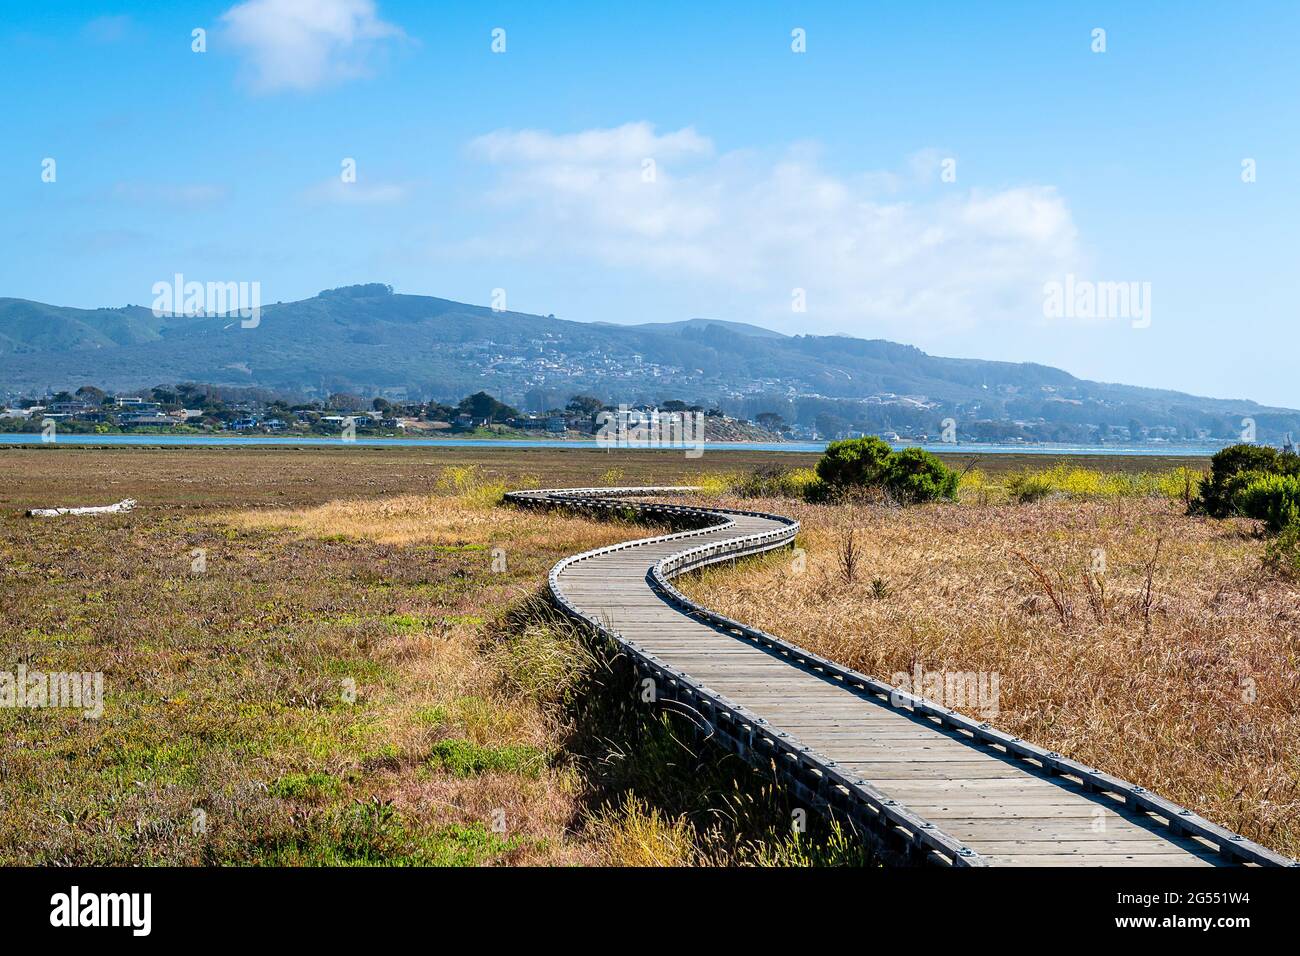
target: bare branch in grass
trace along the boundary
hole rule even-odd
[[[1043,588],[1056,610],[1063,627],[1069,627],[1073,617],[1071,608],[1063,587],[1059,591],[1053,584],[1048,574],[1041,567],[1018,550],[1013,549],[1013,554],[1027,567]]]
[[[1157,565],[1163,540],[1162,536],[1158,537],[1151,560],[1147,564],[1145,580],[1145,586],[1142,607],[1144,623],[1144,637],[1150,636],[1150,616],[1153,594],[1152,588],[1154,571]]]
[[[838,561],[841,577],[846,584],[853,584],[856,579],[861,556],[861,551],[857,544],[855,528],[850,527],[841,538],[838,553]]]

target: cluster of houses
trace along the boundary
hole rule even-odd
[[[360,411],[342,414],[313,415],[306,411],[295,411],[292,422],[276,417],[266,417],[255,413],[224,423],[223,428],[227,431],[280,433],[290,429],[303,429],[315,427],[327,430],[341,431],[350,425],[364,430],[378,428],[391,431],[401,431],[407,429],[408,421],[368,411]]]
[[[406,428],[406,421],[371,411],[361,411],[344,414],[323,414],[296,410],[289,421],[251,403],[239,403],[233,407],[237,416],[225,420],[215,419],[206,410],[170,407],[138,397],[115,397],[99,403],[78,398],[19,407],[0,407],[0,420],[13,423],[32,422],[42,425],[48,422],[114,426],[125,429],[146,428],[169,428],[189,424],[236,432],[280,433],[295,428],[321,428],[341,431],[350,424],[362,429],[381,428],[396,431]]]
[[[164,410],[160,403],[146,401],[139,398],[122,397],[115,399],[113,405],[99,404],[83,400],[59,401],[44,405],[33,405],[23,408],[6,407],[0,410],[0,419],[65,422],[71,420],[96,424],[112,423],[122,427],[172,427],[203,416],[202,410],[186,409]]]
[[[508,419],[505,424],[513,428],[528,431],[542,431],[553,434],[563,434],[569,431],[582,432],[591,432],[593,427],[591,416],[575,415],[550,415],[524,414]],[[455,427],[466,427],[462,420],[469,416],[457,416]]]
[[[485,429],[531,433],[559,437],[597,434],[600,402],[590,396],[575,396],[568,407],[533,413],[519,412],[482,393],[466,399],[454,408],[436,402],[395,404],[376,399],[373,411],[351,407],[361,399],[329,407],[319,403],[289,406],[285,401],[266,402],[246,399],[208,401],[192,388],[153,394],[163,402],[135,396],[113,396],[89,387],[72,396],[67,392],[42,400],[24,399],[18,407],[0,407],[0,430],[29,431],[52,423],[67,423],[70,431],[192,428],[213,431],[266,434],[310,432],[330,434],[346,433],[349,428],[364,433],[394,434],[445,430],[455,434]],[[647,403],[630,407],[647,420],[669,414]],[[729,422],[735,421],[714,410],[709,414]],[[687,409],[683,402],[668,402],[680,410]],[[185,408],[183,404],[200,404],[201,408]]]

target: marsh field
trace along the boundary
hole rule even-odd
[[[557,618],[540,598],[547,569],[564,555],[656,530],[501,506],[506,487],[700,482],[711,501],[798,517],[805,561],[784,553],[694,574],[680,586],[710,606],[882,679],[919,670],[998,674],[997,726],[1146,786],[1279,851],[1300,852],[1297,584],[1264,563],[1265,544],[1250,521],[1187,517],[1185,484],[1205,459],[1081,458],[1059,464],[1042,456],[949,457],[964,474],[960,502],[899,508],[861,501],[808,504],[775,471],[812,465],[815,455],[720,452],[689,460],[679,452],[455,448],[10,448],[0,449],[0,671],[103,672],[104,715],[91,720],[71,710],[0,708],[0,864],[645,864],[800,865],[871,863],[850,836],[818,820],[802,836],[790,833],[788,804],[771,777],[694,740],[669,719],[637,707],[620,666]],[[131,514],[28,519],[25,508],[111,503],[130,496],[140,503]]]

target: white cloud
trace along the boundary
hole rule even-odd
[[[644,157],[673,159],[684,156],[707,156],[713,152],[712,143],[689,127],[661,136],[655,134],[652,124],[641,121],[610,129],[592,130],[574,134],[558,135],[539,130],[497,131],[478,138],[472,142],[471,149],[490,162],[501,163],[595,164],[599,163],[640,161]]]
[[[253,87],[262,93],[284,90],[305,91],[367,74],[367,65],[384,41],[404,36],[400,28],[379,18],[374,0],[246,0],[220,15],[231,42],[245,53]]]
[[[339,178],[333,178],[316,185],[304,191],[303,198],[309,202],[349,204],[382,204],[399,202],[407,198],[410,191],[406,185],[399,183],[373,183],[357,182],[345,183]]]
[[[1065,200],[1051,186],[1027,185],[986,191],[939,182],[939,151],[925,150],[903,160],[901,171],[865,170],[849,174],[827,172],[815,148],[800,143],[773,157],[746,151],[717,154],[711,141],[690,128],[660,135],[647,123],[570,134],[500,130],[471,142],[470,152],[493,167],[498,175],[489,197],[506,217],[498,236],[480,236],[470,247],[584,257],[612,267],[726,290],[738,309],[727,317],[758,319],[790,331],[838,331],[866,335],[894,335],[935,344],[948,332],[998,322],[1042,322],[1042,283],[1080,267],[1076,228]],[[791,292],[806,289],[808,313],[792,313]],[[653,181],[645,176],[644,159],[655,160]]]

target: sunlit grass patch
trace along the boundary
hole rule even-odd
[[[608,807],[593,816],[588,824],[594,837],[601,847],[605,863],[614,866],[643,867],[681,867],[699,865],[705,862],[697,833],[684,814],[671,817],[637,797],[631,795],[619,806]]]
[[[498,507],[503,486],[471,486],[469,491],[456,491],[468,478],[450,482],[444,495],[409,495],[373,500],[339,500],[300,509],[248,510],[218,514],[213,521],[227,530],[253,530],[272,527],[323,542],[363,548],[368,541],[391,546],[420,546],[424,561],[460,561],[485,573],[491,572],[493,549],[500,548],[507,567],[525,554],[566,539],[578,545],[617,537],[617,531],[577,515]]]
[[[601,847],[602,862],[612,866],[647,867],[749,866],[766,867],[874,866],[875,862],[860,840],[835,819],[821,824],[816,838],[793,827],[781,831],[771,828],[739,841],[725,837],[720,821],[702,828],[685,813],[673,815],[631,793],[619,802],[605,807],[591,816],[587,825]],[[728,814],[738,813],[738,800],[725,807]]]
[[[437,727],[447,723],[450,719],[450,712],[447,707],[440,705],[426,707],[421,709],[416,713],[415,718],[419,721],[426,724]]]
[[[502,675],[504,685],[509,692],[538,701],[541,706],[553,708],[569,702],[596,663],[595,657],[575,626],[558,616],[543,603],[531,602],[518,609],[500,630],[489,653]]]
[[[341,780],[331,775],[317,772],[311,773],[294,772],[285,775],[276,780],[267,790],[273,796],[288,799],[319,801],[337,796],[342,788]]]
[[[386,614],[381,619],[384,624],[396,633],[401,634],[409,634],[424,630],[427,626],[428,622],[416,616],[409,614]]]
[[[507,489],[504,482],[488,480],[477,466],[450,466],[442,470],[438,480],[438,488],[444,492],[453,495],[467,505],[480,508],[493,506],[501,502]]]
[[[822,483],[812,468],[801,467],[789,468],[779,465],[771,465],[750,471],[721,471],[683,477],[679,484],[697,486],[703,495],[714,496],[736,495],[743,497],[787,497],[803,499],[815,496]]]
[[[508,853],[527,842],[520,836],[509,837],[491,831],[482,823],[431,826],[412,819],[387,803],[371,800],[341,806],[304,820],[298,831],[286,835],[263,848],[257,849],[251,862],[274,866],[479,866]]]
[[[1111,501],[1134,498],[1159,498],[1190,501],[1201,473],[1185,467],[1159,472],[1138,472],[1106,471],[1062,464],[1045,469],[1019,469],[1004,473],[995,478],[976,467],[962,473],[959,490],[961,502],[986,506],[1010,501],[1023,504],[1054,497],[1085,501]]]
[[[500,746],[480,746],[468,740],[452,738],[433,744],[428,760],[430,766],[446,770],[456,776],[466,777],[487,773],[513,773],[536,777],[547,764],[547,755],[539,749],[524,745]]]
[[[703,495],[714,496],[720,496],[730,493],[742,476],[735,472],[711,472],[689,476],[682,480],[681,484],[697,487]]]
[[[424,708],[415,717],[422,723],[455,730],[458,736],[467,738],[474,744],[485,744],[510,739],[518,733],[527,719],[524,711],[518,707],[513,707],[499,695],[488,697],[471,694],[454,698],[446,703]]]

